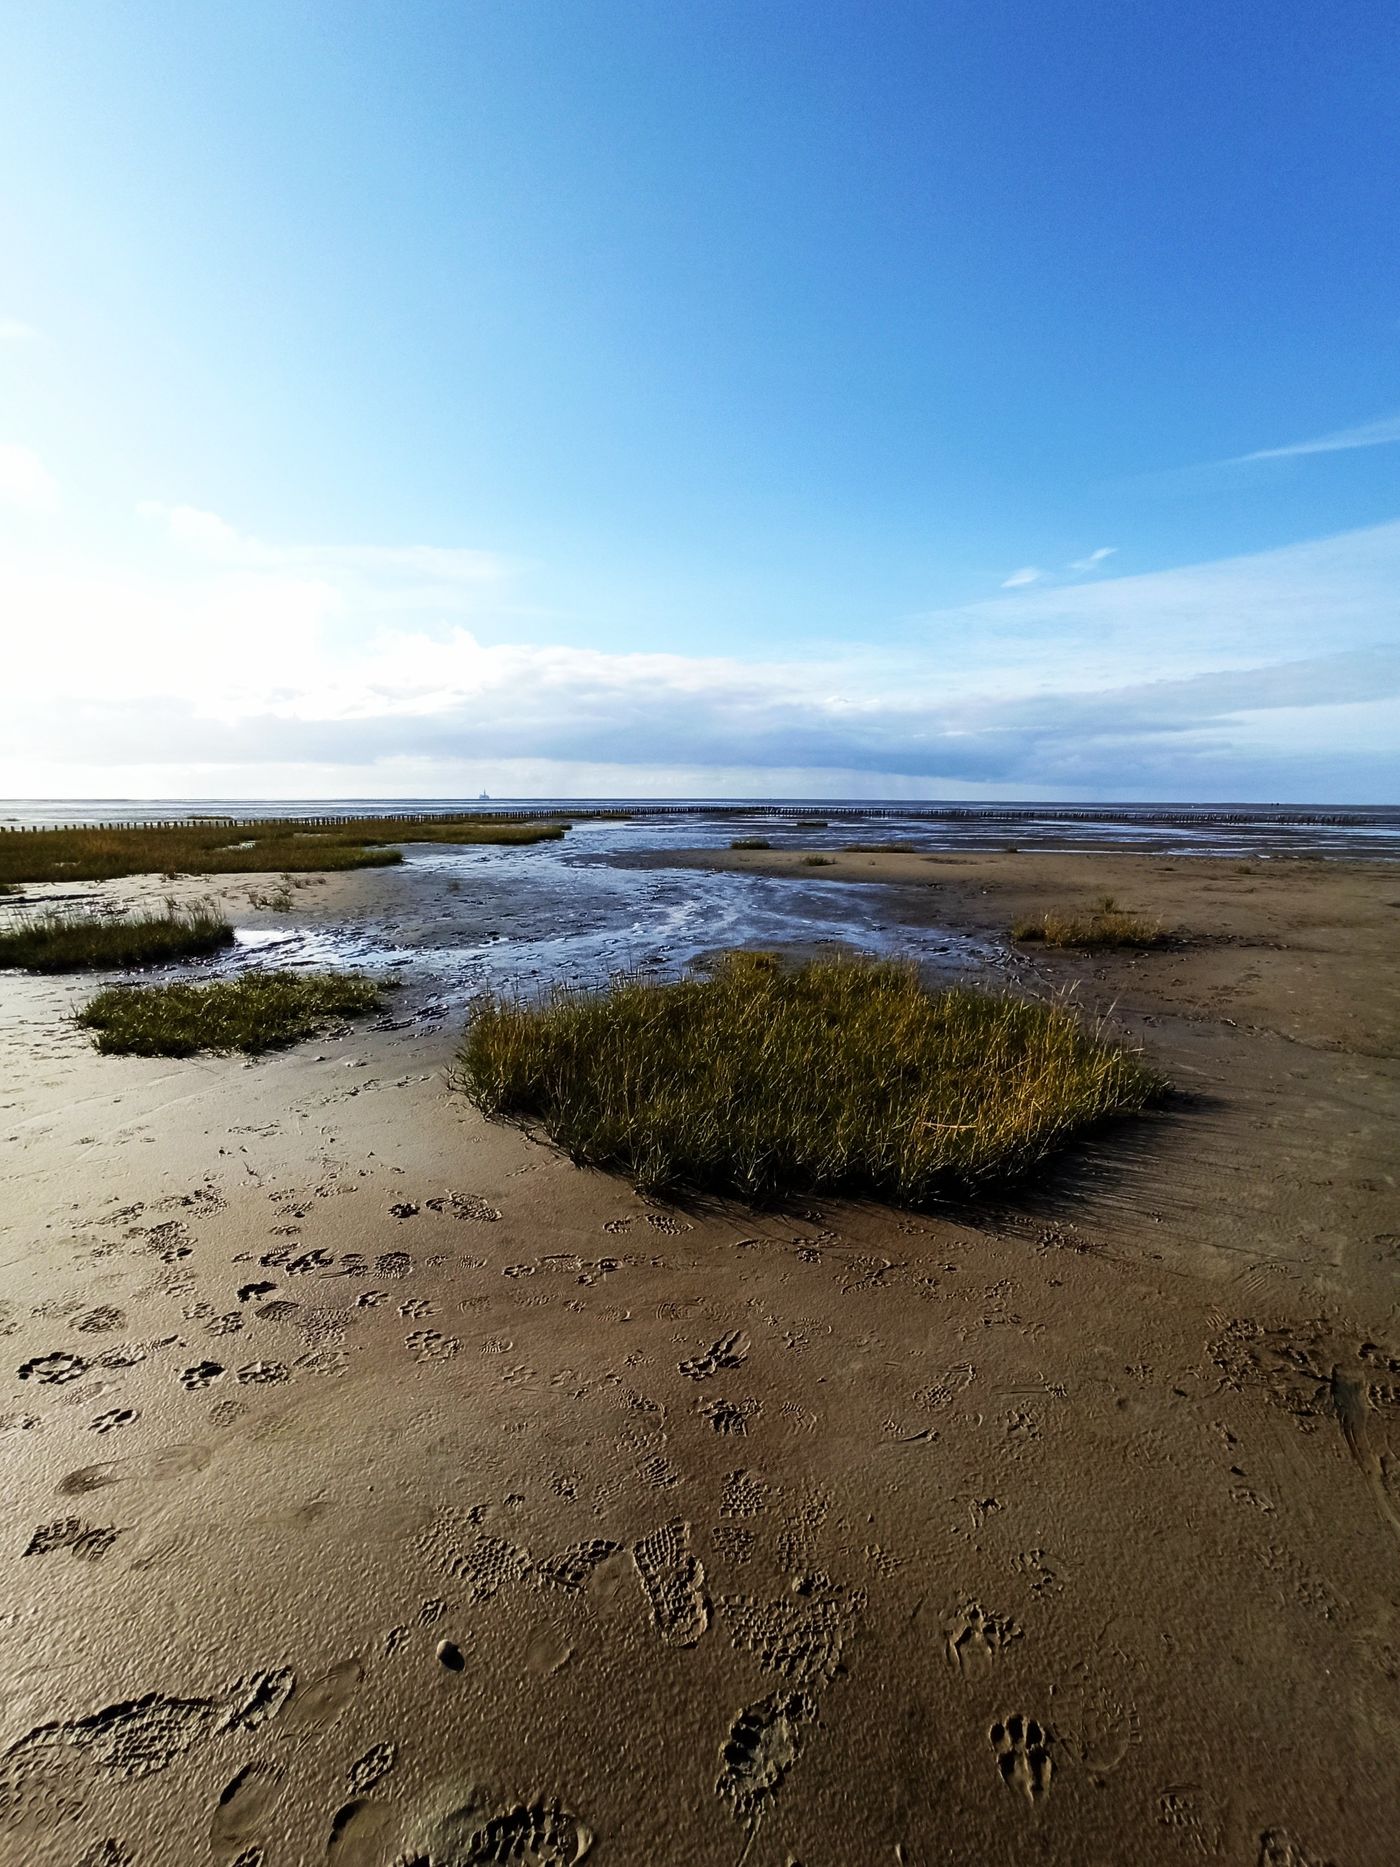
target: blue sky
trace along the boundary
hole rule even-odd
[[[0,612],[13,677],[0,698],[0,790],[13,794],[284,795],[569,792],[1397,799],[1400,795],[1400,288],[1395,231],[1400,36],[1390,7],[740,3],[142,4],[10,7],[0,98]]]

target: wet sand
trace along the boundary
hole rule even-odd
[[[1395,867],[1044,855],[841,856],[821,879],[878,882],[891,919],[992,939],[1018,914],[1111,893],[1184,931],[1185,945],[1137,957],[1038,955],[1018,967],[1029,987],[1065,987],[1139,1037],[1183,1093],[1163,1112],[1094,1140],[1030,1195],[936,1218],[825,1202],[780,1213],[661,1207],[474,1113],[447,1084],[458,1022],[411,982],[386,1019],[264,1061],[100,1059],[63,1020],[73,981],[0,980],[0,1443],[7,1477],[0,1646],[0,1859],[24,1864],[514,1862],[829,1864],[1225,1862],[1380,1867],[1394,1858],[1400,1718],[1400,1341]],[[295,896],[301,924],[383,912],[409,884],[388,872],[331,877]],[[798,856],[704,852],[682,860],[783,872]]]

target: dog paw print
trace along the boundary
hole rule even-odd
[[[244,1318],[240,1312],[235,1311],[212,1317],[206,1325],[206,1333],[214,1337],[222,1337],[234,1334],[242,1330],[244,1326]]]
[[[128,1408],[116,1408],[97,1415],[90,1423],[90,1430],[104,1434],[134,1422],[139,1416],[139,1410]]]
[[[1049,1788],[1053,1767],[1049,1752],[1050,1736],[1036,1719],[1017,1713],[992,1724],[989,1734],[1000,1774],[1008,1786],[1020,1789],[1032,1802],[1041,1797]]]
[[[279,1384],[289,1380],[290,1372],[286,1364],[276,1361],[257,1360],[237,1369],[237,1380],[242,1384]]]
[[[327,1251],[318,1248],[288,1258],[285,1267],[288,1275],[304,1275],[331,1268],[334,1260]]]
[[[225,1370],[222,1365],[206,1359],[183,1370],[178,1377],[182,1386],[188,1391],[197,1391],[206,1388],[224,1375]]]
[[[88,1364],[83,1358],[66,1352],[55,1352],[50,1354],[32,1359],[18,1368],[18,1378],[22,1380],[34,1380],[43,1384],[63,1384],[78,1378],[87,1371]]]
[[[417,1215],[420,1209],[417,1203],[410,1201],[402,1201],[390,1206],[389,1211],[392,1216],[400,1220],[406,1220]]]
[[[450,1359],[458,1353],[460,1345],[459,1338],[444,1335],[439,1331],[428,1329],[409,1332],[405,1338],[405,1343],[419,1361],[441,1361]]]
[[[421,1319],[434,1314],[434,1306],[429,1299],[422,1297],[411,1297],[398,1305],[398,1314],[402,1317],[412,1319]]]

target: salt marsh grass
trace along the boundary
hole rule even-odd
[[[498,999],[477,1010],[459,1058],[461,1087],[489,1114],[535,1119],[576,1162],[624,1172],[645,1190],[713,1190],[757,1198],[801,1191],[870,1194],[909,1204],[1018,1178],[1071,1138],[1103,1119],[1147,1106],[1163,1086],[1135,1053],[1112,1044],[1066,1008],[963,988],[929,992],[911,966],[836,958],[785,969],[772,954],[728,954],[706,975],[666,984],[625,976],[598,993],[559,989],[535,1001]]]
[[[235,979],[110,988],[98,994],[77,1014],[76,1023],[94,1033],[96,1048],[110,1054],[186,1056],[202,1051],[258,1053],[295,1044],[339,1019],[372,1011],[379,1004],[379,991],[372,981],[351,972],[248,971]]]
[[[0,930],[0,966],[47,973],[92,969],[115,969],[210,953],[232,942],[233,929],[214,909],[202,907],[180,909],[169,903],[163,913],[100,916],[63,909],[20,915]]]
[[[1053,947],[1091,950],[1121,947],[1148,948],[1165,944],[1169,937],[1158,922],[1151,922],[1121,908],[1112,896],[1104,896],[1087,912],[1072,914],[1049,912],[1040,916],[1021,918],[1012,926],[1012,939],[1022,943],[1042,943]]]
[[[0,831],[0,883],[107,879],[145,873],[161,875],[322,871],[395,864],[402,860],[398,843],[427,843],[520,845],[561,838],[568,826],[557,822],[504,822],[480,817],[415,819],[387,816],[343,822],[310,818],[236,822],[189,821],[171,825]]]

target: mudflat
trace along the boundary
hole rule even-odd
[[[837,854],[821,879],[877,886],[892,922],[999,938],[1016,918],[1112,895],[1181,937],[1142,955],[1025,951],[1004,964],[1030,990],[1063,989],[1137,1041],[1177,1087],[1167,1107],[1093,1138],[1031,1191],[933,1215],[810,1201],[782,1211],[659,1205],[474,1112],[449,1084],[457,1020],[397,1015],[260,1060],[99,1058],[66,1018],[84,986],[8,975],[0,985],[0,1422],[6,1493],[0,1564],[0,1860],[68,1867],[329,1862],[721,1864],[1006,1863],[1383,1867],[1394,1859],[1400,1726],[1400,1221],[1394,1138],[1400,1125],[1400,871],[1382,864],[1134,856]],[[408,883],[366,871],[308,890],[300,918],[334,923]],[[799,852],[702,852],[664,860],[807,875]]]

